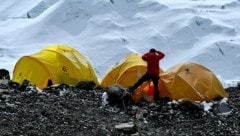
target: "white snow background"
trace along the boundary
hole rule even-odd
[[[9,70],[12,75],[15,64],[23,55],[30,55],[52,44],[64,44],[74,48],[83,54],[90,62],[94,68],[100,82],[108,70],[116,63],[128,54],[134,52],[142,54],[146,52],[151,48],[155,48],[162,51],[166,54],[165,58],[160,62],[162,69],[166,70],[170,67],[182,62],[191,61],[203,65],[212,71],[219,79],[222,83],[224,87],[235,86],[240,80],[240,0],[31,0],[0,0],[0,67]]]

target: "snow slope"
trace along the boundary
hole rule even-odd
[[[19,1],[17,0],[1,0],[0,11],[0,57],[1,67],[8,69],[12,73],[14,66],[18,59],[24,55],[32,54],[45,47],[52,44],[60,43],[68,45],[76,49],[87,57],[93,66],[100,80],[111,66],[112,66],[126,55],[132,52],[143,54],[151,48],[155,48],[166,53],[165,59],[161,63],[161,67],[165,70],[174,65],[181,62],[190,61],[198,63],[208,68],[218,76],[224,86],[232,85],[240,80],[240,35],[239,37],[240,29],[240,0],[223,0],[219,1],[213,0],[183,0],[179,1],[171,0],[82,0],[36,0],[32,1],[24,0]]]

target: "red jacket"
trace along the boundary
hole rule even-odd
[[[164,59],[165,54],[159,51],[158,51],[154,53],[151,53],[149,52],[143,55],[142,58],[145,61],[147,61],[147,74],[154,75],[155,75],[159,76],[159,72],[160,74],[159,69],[160,69],[159,62],[163,57]]]

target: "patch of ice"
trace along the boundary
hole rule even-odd
[[[204,111],[208,112],[211,108],[212,110],[213,103],[211,102],[208,103],[204,101],[205,102],[200,103],[203,105],[204,109]]]
[[[107,92],[104,92],[102,95],[102,105],[105,106],[108,104],[108,96]]]

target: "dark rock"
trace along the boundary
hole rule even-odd
[[[16,82],[10,80],[8,83],[8,86],[13,89],[17,89],[18,88],[20,84]]]
[[[213,112],[217,115],[229,115],[232,111],[228,104],[226,103],[218,103],[214,105],[213,108]]]
[[[105,88],[105,92],[106,91],[108,95],[108,99],[109,103],[111,106],[116,105],[120,107],[120,108],[124,108],[126,111],[126,106],[124,106],[131,103],[131,97],[129,93],[127,93],[129,92],[125,90],[127,89],[123,87],[118,84],[113,84],[115,85],[107,86],[109,87]]]
[[[23,79],[23,81],[20,85],[18,89],[18,90],[23,91],[25,91],[26,87],[29,85],[29,81],[25,79],[24,81]]]
[[[76,86],[78,89],[89,90],[93,90],[95,88],[96,84],[94,81],[80,81],[80,82],[76,84]]]
[[[0,79],[5,79],[10,80],[10,78],[9,71],[5,69],[0,69]]]
[[[182,106],[182,108],[188,111],[191,110],[196,110],[203,111],[204,109],[203,105],[202,105],[199,103],[193,101],[187,100],[183,100],[185,101],[181,101],[179,104],[179,106]]]

